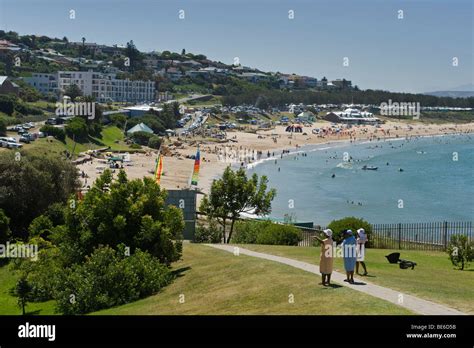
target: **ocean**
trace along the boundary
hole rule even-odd
[[[355,143],[336,142],[303,148],[281,159],[279,154],[273,158],[266,158],[251,165],[248,170],[249,174],[267,175],[270,187],[276,188],[277,195],[272,204],[272,211],[269,217],[278,220],[283,220],[286,215],[299,222],[312,222],[316,225],[326,226],[332,220],[348,216],[360,217],[372,223],[432,222],[441,221],[472,221],[474,217],[474,134],[463,134],[388,140]],[[378,170],[363,170],[363,165],[378,167]]]

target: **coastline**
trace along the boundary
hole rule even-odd
[[[343,133],[320,136],[310,133],[313,128],[331,127],[330,122],[317,122],[311,127],[304,127],[303,133],[285,133],[285,126],[277,126],[273,129],[267,130],[257,130],[253,133],[242,131],[232,131],[227,133],[228,142],[218,143],[204,139],[183,139],[176,137],[172,137],[164,143],[166,151],[163,158],[163,175],[161,181],[161,186],[166,189],[182,189],[188,187],[194,164],[194,160],[188,157],[196,153],[197,143],[200,143],[201,161],[198,189],[204,193],[208,193],[214,179],[219,178],[228,165],[239,167],[239,161],[225,162],[220,158],[219,152],[224,150],[245,151],[261,151],[262,155],[260,159],[246,163],[247,169],[252,168],[264,161],[277,159],[281,156],[283,149],[289,151],[288,156],[300,152],[313,151],[317,150],[316,146],[326,145],[359,143],[382,140],[389,141],[401,140],[409,137],[440,136],[458,134],[474,134],[474,123],[458,124],[453,123],[441,124],[418,124],[389,121],[380,128],[373,126],[354,126],[349,130]],[[129,178],[153,177],[155,162],[158,151],[151,149],[143,154],[130,154],[131,162],[125,164],[124,168]],[[100,174],[98,168],[107,166],[102,161],[95,159],[91,162],[78,165],[79,171],[88,174],[87,183],[82,179],[84,187],[91,184]]]

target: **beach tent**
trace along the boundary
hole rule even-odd
[[[127,134],[130,135],[136,132],[141,131],[146,132],[152,134],[154,133],[152,129],[145,124],[143,123],[139,123],[127,131]]]

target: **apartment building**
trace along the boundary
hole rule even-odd
[[[133,80],[128,80],[117,79],[115,74],[109,74],[90,71],[59,71],[55,74],[34,74],[29,78],[25,78],[25,81],[45,94],[51,92],[61,94],[71,85],[76,84],[85,96],[93,96],[99,102],[117,101],[120,102],[134,102],[138,103],[155,101],[155,84],[153,81]],[[47,79],[49,84],[45,83]]]

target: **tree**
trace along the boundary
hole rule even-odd
[[[0,158],[0,205],[10,220],[10,227],[13,238],[26,238],[28,226],[34,218],[44,213],[51,204],[57,202],[65,202],[70,195],[74,193],[79,184],[77,180],[77,169],[73,164],[61,157],[49,154],[36,155],[23,153],[19,159],[12,153],[1,153]]]
[[[363,219],[354,217],[344,217],[346,218],[331,221],[327,227],[333,231],[333,239],[338,242],[342,240],[343,236],[343,232],[349,229],[356,233],[357,229],[362,228],[364,229],[366,233],[370,243],[372,232],[372,226],[368,222]],[[366,245],[369,246],[370,244]]]
[[[65,130],[66,134],[70,137],[76,139],[74,140],[82,139],[86,139],[88,135],[88,127],[84,118],[80,117],[75,117],[66,125]]]
[[[239,218],[241,213],[253,213],[257,215],[268,215],[271,211],[271,202],[274,198],[276,194],[276,189],[267,190],[268,180],[266,176],[261,176],[260,181],[257,174],[253,174],[251,178],[247,178],[245,171],[242,168],[234,172],[230,167],[227,167],[221,179],[213,181],[209,195],[206,195],[201,202],[200,211],[206,214],[210,220],[215,220],[222,226],[224,243],[231,241],[235,221]],[[230,222],[230,229],[228,235],[226,232],[227,222]]]
[[[6,135],[7,128],[5,123],[1,118],[0,121],[0,135],[2,136]]]
[[[77,97],[82,96],[82,90],[75,84],[71,84],[67,86],[64,91],[64,95],[66,95],[70,97],[73,102]]]
[[[106,169],[103,174],[97,179],[83,200],[67,206],[65,217],[65,225],[55,230],[51,236],[51,240],[59,247],[64,257],[72,263],[80,262],[99,245],[107,245],[115,247],[122,243],[129,247],[131,254],[138,248],[151,254],[165,264],[169,264],[179,259],[181,255],[182,232],[184,228],[184,222],[181,210],[173,206],[165,206],[166,194],[152,178],[129,180],[122,169],[118,174],[117,180],[112,180],[112,173]]]
[[[4,244],[9,238],[10,236],[10,230],[9,226],[10,220],[3,210],[1,208],[0,210],[0,244]]]
[[[159,137],[157,136],[152,136],[149,140],[148,142],[148,146],[151,148],[156,149],[160,149],[162,141],[163,140]]]
[[[474,258],[474,242],[469,242],[469,241],[466,235],[452,235],[449,245],[447,249],[447,252],[451,261],[454,266],[459,267],[462,271]]]
[[[26,276],[22,276],[18,281],[14,290],[14,294],[18,297],[18,305],[22,310],[22,314],[25,315],[25,308],[30,298],[30,294],[32,289],[31,286],[27,280]]]

